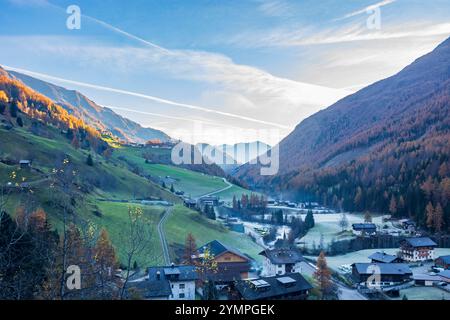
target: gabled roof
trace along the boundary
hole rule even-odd
[[[219,263],[216,272],[207,272],[206,277],[209,279],[219,283],[224,282],[232,282],[243,279],[242,273],[248,273],[251,267],[250,262],[225,262]]]
[[[286,274],[282,276],[269,277],[265,277],[253,280],[242,280],[237,282],[236,288],[245,300],[254,300],[275,298],[286,295],[300,293],[304,291],[312,289],[311,283],[310,285],[300,273],[293,273],[289,274]]]
[[[217,240],[214,240],[204,245],[197,250],[200,255],[203,254],[206,248],[209,248],[211,254],[215,257],[217,257],[227,252],[230,252],[241,257],[242,258],[248,261],[250,261],[249,257],[248,257],[242,253],[238,250],[234,248],[229,247],[223,244]]]
[[[441,277],[438,275],[420,274],[414,274],[413,277],[414,280],[423,281],[441,281]]]
[[[367,230],[376,229],[376,225],[373,223],[356,223],[352,225],[352,226],[354,230]]]
[[[447,270],[440,272],[438,275],[445,278],[450,279],[450,270]]]
[[[166,279],[170,276],[176,276],[179,281],[183,281],[198,280],[198,275],[195,266],[183,265],[177,266],[170,266],[152,267],[148,268],[148,279],[151,281],[157,280],[157,276],[159,271],[160,279]]]
[[[383,252],[377,252],[369,256],[369,259],[385,263],[391,263],[397,259],[398,257],[396,256],[387,254]]]
[[[130,282],[127,284],[127,296],[131,295],[130,289],[135,289],[143,299],[169,297],[172,293],[170,282],[164,279],[162,280],[147,280],[142,281]]]
[[[406,238],[405,241],[410,245],[413,247],[436,247],[437,245],[433,240],[428,237],[414,237],[412,238]]]
[[[354,266],[359,274],[369,275],[373,275],[376,266],[381,274],[392,275],[403,275],[412,274],[411,270],[407,264],[399,263],[355,263],[351,266]]]
[[[127,289],[135,289],[144,299],[169,297],[172,293],[170,281],[194,281],[198,279],[198,275],[194,266],[178,266],[172,265],[174,266],[148,267],[148,275],[145,280],[130,282],[127,285]],[[131,296],[131,292],[128,290],[127,296]],[[177,278],[170,278],[175,276]]]
[[[447,256],[441,256],[436,259],[440,259],[446,264],[450,264],[450,255],[445,255]]]
[[[272,250],[266,249],[258,254],[264,256],[270,260],[272,264],[294,264],[300,262],[305,261],[304,257],[298,249],[294,248],[291,249],[287,248],[279,248],[275,249],[270,249]]]

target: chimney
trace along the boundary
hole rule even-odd
[[[156,274],[156,279],[159,280],[161,279],[161,275],[160,271],[157,271]]]

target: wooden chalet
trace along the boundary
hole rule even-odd
[[[224,284],[248,278],[249,271],[251,267],[251,259],[236,249],[226,246],[217,240],[213,240],[198,249],[198,255],[195,259],[201,260],[204,255],[205,250],[209,250],[209,253],[214,256],[214,259],[217,264],[217,272],[212,272],[206,276],[217,283],[224,283]]]

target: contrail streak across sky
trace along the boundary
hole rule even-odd
[[[113,88],[82,82],[65,79],[18,68],[7,66],[3,66],[8,70],[14,71],[38,77],[71,84],[84,87],[132,96],[141,98],[164,104],[182,108],[205,112],[252,122],[267,125],[284,129],[291,129],[290,127],[276,123],[256,119],[240,115],[224,112],[190,104],[181,103],[157,97],[125,90]]]

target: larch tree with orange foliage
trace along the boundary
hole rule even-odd
[[[435,232],[439,233],[442,231],[444,224],[444,214],[443,209],[440,203],[438,203],[434,211],[434,226]]]
[[[6,94],[3,90],[0,90],[0,102],[1,104],[5,104],[9,102],[8,96]]]
[[[434,224],[434,208],[431,202],[429,202],[426,207],[426,222],[427,226],[429,229],[433,228]]]
[[[109,235],[106,229],[101,229],[100,235],[94,248],[94,257],[95,269],[94,271],[96,275],[98,286],[100,290],[101,297],[105,298],[107,297],[111,298],[111,290],[108,286],[112,283],[115,277],[115,273],[118,265],[116,253],[114,248],[110,240]]]
[[[324,251],[322,251],[319,256],[317,260],[317,269],[314,274],[314,278],[315,278],[318,284],[318,286],[322,294],[322,299],[326,299],[327,296],[332,292],[333,286],[332,280],[331,277],[331,273],[327,265],[327,263]]]
[[[186,238],[185,243],[185,248],[183,260],[186,265],[193,265],[194,263],[194,258],[197,254],[197,249],[196,240],[192,233],[189,233]]]

